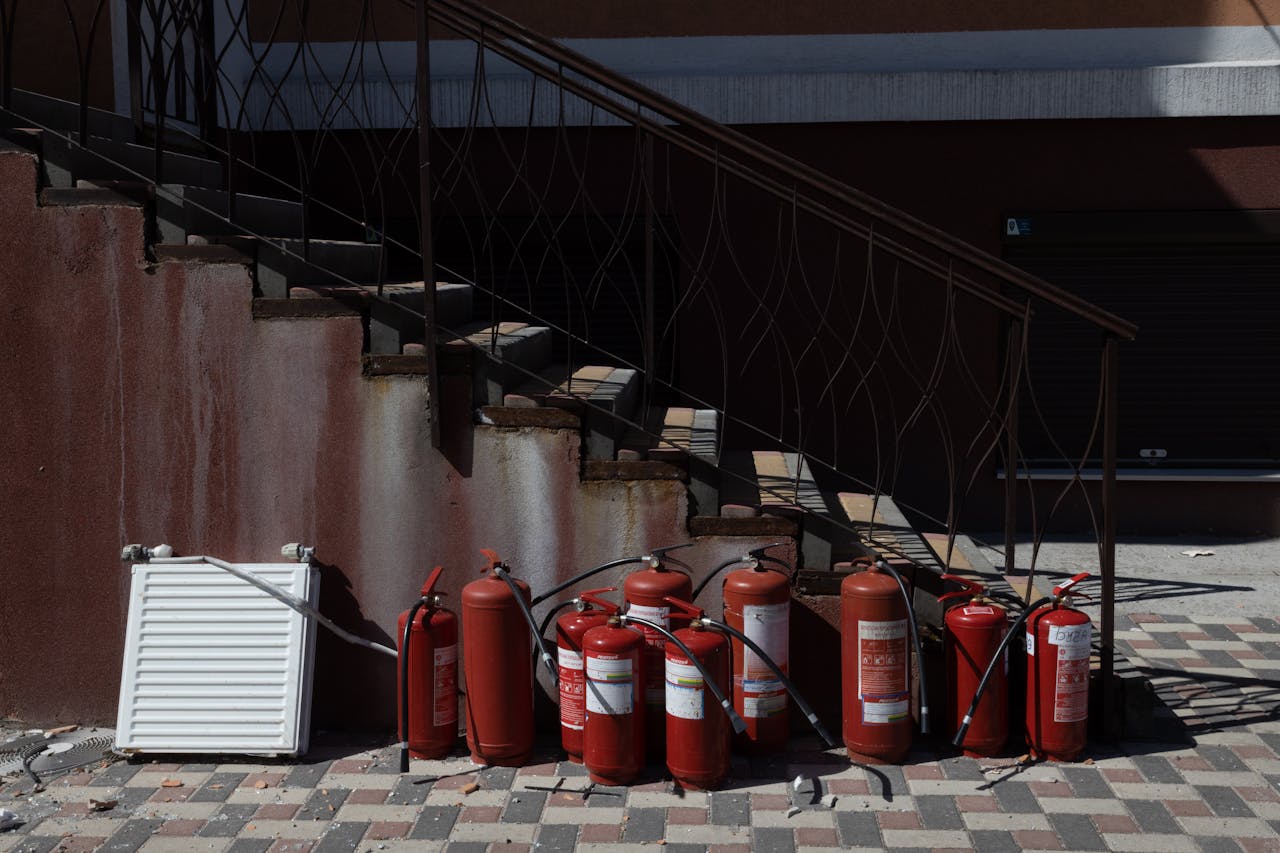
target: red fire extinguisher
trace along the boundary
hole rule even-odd
[[[1008,737],[1008,662],[1005,638],[1008,628],[1008,613],[985,596],[983,584],[960,576],[944,574],[941,579],[964,585],[964,590],[945,593],[938,600],[965,599],[965,603],[948,608],[944,620],[944,656],[947,681],[947,704],[950,733],[957,732],[973,701],[984,672],[996,655],[1002,654],[1003,664],[996,668],[983,696],[970,716],[970,725],[960,743],[965,755],[978,757],[996,755],[1001,749]]]
[[[615,613],[608,616],[605,624],[590,628],[582,638],[585,669],[585,725],[583,733],[583,761],[593,782],[610,785],[626,785],[634,780],[643,766],[645,750],[644,659],[645,640],[641,631],[625,626]]]
[[[865,566],[864,570],[846,577],[841,586],[843,735],[850,759],[867,763],[896,763],[906,756],[911,744],[913,724],[910,711],[911,658],[908,635],[919,644],[914,628],[914,614],[907,604],[905,587],[889,566],[863,558],[854,562]],[[927,733],[927,704],[922,691],[921,728]]]
[[[442,567],[436,566],[422,587],[419,601],[399,615],[397,636],[399,652],[397,690],[401,747],[401,772],[408,772],[408,758],[433,759],[444,757],[451,752],[457,738],[457,672],[458,630],[456,616],[442,606],[441,596],[434,589],[442,573]]]
[[[688,625],[688,619],[678,616],[672,618],[666,598],[670,596],[685,601],[692,599],[692,583],[688,574],[667,568],[663,558],[665,552],[672,548],[656,549],[644,558],[647,567],[631,573],[625,579],[623,589],[627,615],[673,630]],[[665,639],[657,630],[641,625],[646,643],[646,678],[645,691],[646,713],[646,742],[649,755],[655,757],[663,756],[665,740],[664,710],[666,694],[663,680]]]
[[[685,648],[669,643],[665,645],[664,666],[666,750],[666,762],[673,779],[686,788],[706,790],[716,787],[728,775],[731,731],[728,718],[707,701],[708,677],[714,682],[714,695],[724,696],[730,689],[730,647],[724,636],[706,629],[700,619],[703,611],[687,602],[669,596],[664,599],[689,625],[672,633]]]
[[[1059,761],[1074,761],[1086,745],[1088,722],[1088,697],[1092,627],[1087,614],[1063,604],[1066,598],[1074,596],[1089,597],[1071,588],[1090,576],[1085,571],[1054,588],[1050,598],[1032,609],[1027,619],[1027,678],[1026,711],[1027,744],[1033,757]]]
[[[559,680],[548,651],[543,648],[529,609],[530,592],[527,584],[511,577],[496,553],[486,549],[481,552],[489,562],[481,570],[486,576],[467,584],[462,591],[462,628],[464,640],[464,671],[466,683],[467,741],[473,762],[486,765],[519,766],[527,761],[532,752],[534,739],[533,682],[530,660],[530,636],[538,639],[542,658],[552,671],[553,680]]]
[[[559,674],[559,709],[562,745],[571,762],[583,764],[583,736],[586,712],[585,664],[582,644],[583,636],[592,628],[604,625],[610,616],[618,612],[619,606],[597,597],[604,593],[617,591],[614,586],[582,593],[574,602],[576,610],[560,617],[556,623],[557,650]],[[593,602],[599,603],[599,608],[593,609]]]
[[[791,593],[789,574],[765,566],[760,556],[753,552],[743,560],[747,566],[726,576],[722,589],[724,622],[754,641],[785,674],[788,670]],[[735,709],[746,721],[747,729],[738,739],[739,746],[746,752],[757,753],[777,752],[785,748],[789,734],[789,706],[786,686],[759,656],[735,637],[732,641],[733,691]]]

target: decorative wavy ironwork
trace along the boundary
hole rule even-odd
[[[374,0],[334,5],[295,0],[120,0],[110,12],[125,15],[125,39],[106,44],[103,0],[64,0],[66,32],[24,32],[15,0],[0,0],[0,96],[16,112],[16,88],[35,86],[14,70],[16,45],[69,38],[74,44],[78,120],[67,140],[94,149],[90,86],[95,53],[126,54],[130,116],[141,140],[155,147],[154,172],[137,177],[163,185],[166,151],[199,152],[224,164],[232,224],[238,197],[264,194],[302,203],[302,259],[311,260],[313,239],[337,237],[375,244],[382,255],[377,282],[376,298],[388,281],[449,279],[471,283],[493,332],[483,349],[496,354],[499,321],[524,320],[553,328],[559,360],[633,367],[644,378],[643,409],[628,425],[660,443],[643,413],[663,403],[713,409],[719,414],[720,447],[780,449],[801,455],[826,487],[891,496],[916,519],[947,531],[946,562],[961,528],[1005,526],[1005,564],[1034,574],[1040,542],[1073,506],[1092,521],[1104,580],[1103,649],[1111,650],[1115,528],[1115,389],[1118,342],[1135,336],[1133,325],[634,82],[473,2],[457,0]],[[1089,435],[1070,434],[1045,413],[1037,344],[1046,316],[1097,342],[1089,361],[1073,366],[1097,383],[1096,406]],[[434,360],[436,339],[461,336],[434,323],[434,288],[427,286],[424,312],[391,303]],[[1030,429],[1071,476],[1051,489],[1029,482],[1032,465],[1021,439]],[[1018,527],[1033,530],[1030,560],[1014,560]],[[1101,459],[1101,485],[1093,489],[1084,476]],[[798,477],[774,494],[787,500],[801,484]],[[420,136],[419,118],[430,114],[429,134]]]

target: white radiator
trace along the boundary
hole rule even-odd
[[[117,727],[117,749],[130,752],[225,753],[264,755],[298,755],[307,751],[315,635],[314,622],[252,584],[206,562],[180,558],[156,558],[133,566]],[[319,572],[306,563],[236,564],[314,606],[318,600]]]

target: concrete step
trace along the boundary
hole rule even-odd
[[[898,568],[913,585],[913,599],[920,619],[934,625],[941,625],[942,610],[936,599],[944,591],[941,579],[944,570],[933,549],[925,539],[911,524],[889,496],[849,492],[840,492],[838,498],[846,520],[856,528],[861,539],[888,562]]]
[[[376,244],[337,240],[272,239],[240,236],[216,235],[191,241],[234,246],[255,259],[257,285],[261,296],[269,298],[286,298],[291,286],[323,285],[338,286],[376,284],[381,276],[382,247]]]
[[[579,414],[584,426],[586,458],[590,460],[612,460],[616,458],[619,445],[627,430],[627,420],[634,420],[642,391],[637,370],[604,365],[586,365],[571,370],[566,366],[556,366],[544,371],[541,376],[520,386],[516,396],[530,399],[542,405],[565,409]]]
[[[646,450],[647,459],[667,462],[678,465],[688,471],[693,515],[718,515],[720,479],[718,465],[720,453],[719,442],[719,413],[713,409],[697,409],[686,407],[668,407],[655,410],[647,426],[650,434],[657,433],[660,439]]]
[[[76,180],[157,181],[154,147],[99,137],[91,137],[87,145],[83,147],[57,134],[43,133],[40,138],[46,178],[52,186],[69,186]],[[166,183],[208,188],[220,187],[223,182],[223,168],[218,162],[188,153],[167,150],[162,153],[160,180]]]
[[[545,368],[551,357],[552,332],[549,328],[518,322],[505,322],[494,325],[482,321],[462,324],[455,330],[459,336],[451,340],[441,340],[440,345],[446,355],[467,355],[471,357],[472,393],[473,408],[490,405],[502,406],[505,395],[527,381],[530,373],[537,373]]]
[[[190,235],[213,236],[244,234],[263,237],[301,239],[304,232],[304,214],[302,204],[296,201],[239,193],[234,196],[234,212],[230,194],[224,190],[173,184],[164,184],[156,189],[156,217],[159,242],[171,244],[185,243]]]
[[[0,126],[11,127],[42,126],[66,133],[78,132],[80,124],[80,107],[77,103],[14,88],[11,94],[10,109],[0,111]],[[130,117],[90,107],[87,114],[89,135],[110,139],[132,139],[135,129]]]
[[[422,282],[387,283],[382,289],[382,299],[377,298],[378,286],[372,285],[331,287],[319,285],[291,287],[290,296],[296,298],[327,298],[336,299],[361,311],[368,324],[368,352],[374,355],[395,355],[403,353],[406,345],[423,343],[424,337],[420,319],[425,303],[425,292]],[[443,282],[437,282],[435,303],[437,326],[442,334],[466,324],[472,313],[472,285]]]
[[[412,283],[384,285],[383,296],[394,305],[374,301],[371,306],[370,321],[370,349],[371,353],[401,352],[405,344],[423,342],[422,326],[415,316],[399,311],[396,306],[421,315],[425,306],[425,291],[421,281]],[[444,330],[460,329],[471,319],[473,306],[473,287],[467,284],[436,282],[435,319],[437,327]]]
[[[823,491],[816,480],[812,465],[798,452],[762,451],[722,453],[721,467],[728,473],[721,480],[720,499],[722,505],[739,505],[758,508],[761,513],[782,515],[796,519],[802,530],[801,544],[803,567],[810,570],[829,571],[836,556],[854,549],[854,535],[834,524],[832,520],[842,520],[839,503],[834,494]]]

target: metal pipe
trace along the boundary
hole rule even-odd
[[[1100,676],[1103,687],[1102,705],[1105,721],[1113,720],[1115,696],[1110,687],[1114,664],[1115,553],[1117,522],[1116,488],[1118,404],[1119,344],[1114,335],[1107,335],[1104,342],[1103,363],[1103,463],[1101,491],[1101,507],[1103,518],[1103,533],[1099,557],[1101,580],[1101,645]]]

